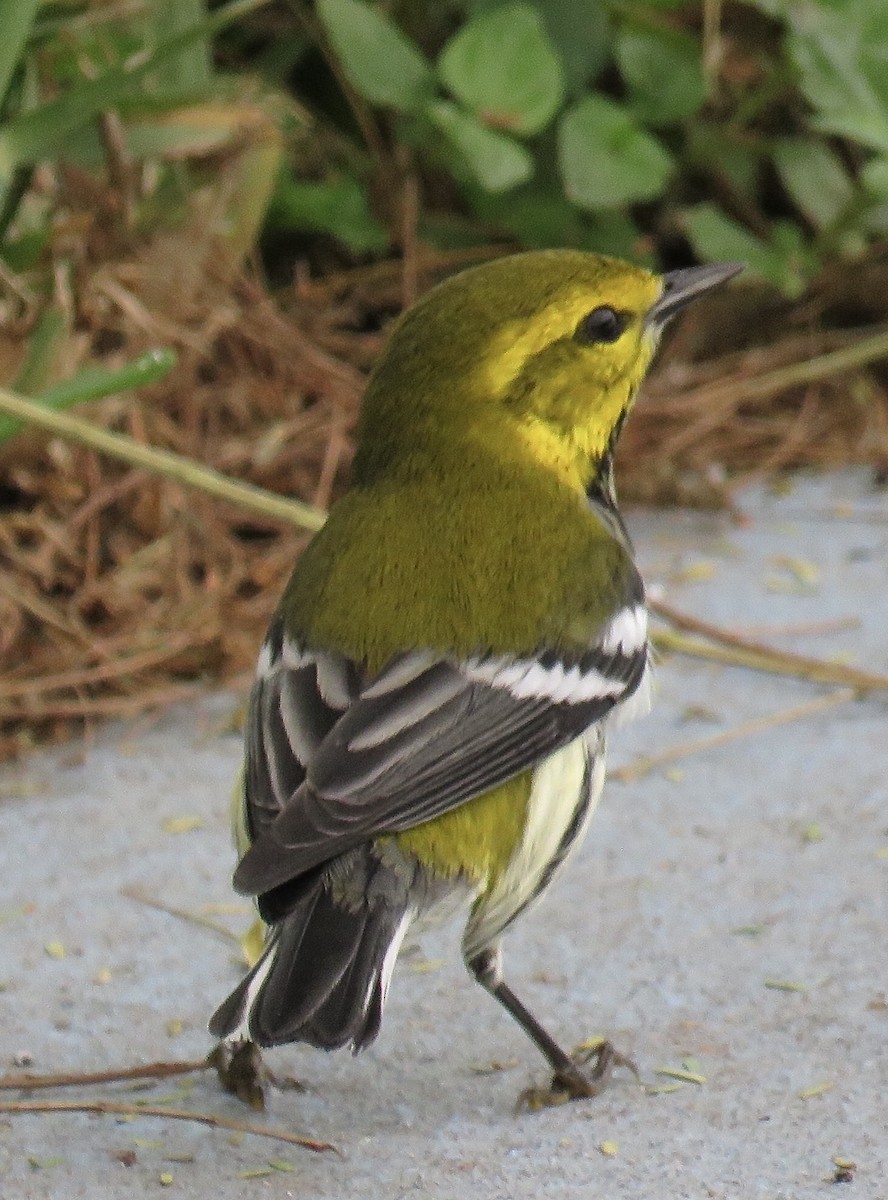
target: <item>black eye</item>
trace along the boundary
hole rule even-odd
[[[582,319],[577,327],[576,334],[577,339],[585,344],[608,343],[613,343],[622,335],[628,323],[628,314],[620,313],[607,306],[602,306],[593,310]]]

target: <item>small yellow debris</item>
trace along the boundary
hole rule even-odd
[[[823,830],[820,824],[815,821],[805,826],[802,832],[802,841],[809,843],[815,843],[823,840],[824,836]]]
[[[879,848],[876,852],[876,857],[882,859],[888,859],[888,846],[884,846]]]
[[[818,1097],[831,1090],[835,1086],[834,1082],[830,1080],[825,1080],[801,1090],[797,1094],[799,1099],[806,1100]]]
[[[519,1059],[511,1059],[506,1061],[494,1060],[484,1063],[470,1064],[470,1069],[474,1074],[481,1075],[488,1075],[511,1070],[519,1065]]]
[[[576,1056],[593,1053],[598,1050],[603,1045],[606,1040],[605,1036],[597,1035],[583,1040],[575,1048],[574,1053]]]
[[[774,566],[786,572],[792,576],[801,584],[812,588],[817,586],[820,581],[820,571],[817,565],[810,560],[794,557],[781,555],[774,557],[771,561]]]
[[[619,1146],[617,1142],[612,1140],[605,1140],[600,1142],[598,1147],[601,1154],[608,1157],[613,1157],[617,1155],[619,1151]]]
[[[799,982],[769,978],[764,981],[765,988],[784,992],[803,993],[807,992],[807,986]]]
[[[296,1170],[295,1166],[289,1161],[281,1159],[273,1159],[268,1162],[269,1167],[276,1172],[285,1173],[290,1173]]]
[[[51,941],[45,945],[44,949],[46,954],[51,958],[56,960],[60,960],[66,958],[66,949],[64,944],[60,941]]]
[[[850,1159],[840,1156],[833,1156],[832,1161],[835,1170],[831,1176],[825,1177],[824,1182],[835,1183],[854,1183],[855,1173],[857,1169],[857,1163]]]
[[[237,1177],[242,1180],[249,1180],[253,1179],[266,1178],[271,1176],[275,1173],[272,1168],[267,1167],[241,1171],[238,1173]]]
[[[164,832],[175,834],[186,833],[204,827],[204,821],[199,817],[193,815],[169,818],[163,821],[162,826]]]
[[[202,915],[209,916],[243,916],[249,914],[249,905],[243,903],[231,902],[225,902],[223,903],[209,903],[202,905],[200,911]]]
[[[668,1094],[684,1089],[685,1083],[676,1081],[670,1083],[646,1085],[644,1090],[646,1095],[655,1095]]]
[[[184,1029],[184,1024],[182,1020],[178,1018],[172,1018],[166,1022],[166,1032],[168,1037],[177,1037],[181,1035]]]
[[[406,967],[413,973],[420,974],[430,973],[440,969],[444,964],[444,960],[439,958],[423,958],[410,960]]]
[[[174,1181],[174,1177],[172,1173],[167,1171],[162,1171],[159,1176],[159,1181],[162,1186],[166,1187],[172,1185]]]
[[[683,1068],[660,1067],[655,1069],[655,1074],[661,1076],[683,1082],[696,1084],[701,1086],[707,1082],[706,1076],[698,1071],[690,1070]]]
[[[730,933],[738,936],[757,937],[761,935],[765,930],[765,925],[746,925],[733,928]]]
[[[713,578],[717,571],[717,564],[708,560],[701,560],[694,563],[689,564],[678,571],[674,577],[674,582],[683,583],[705,582]]]
[[[678,767],[669,767],[664,770],[663,775],[669,781],[675,783],[680,783],[684,780],[685,776],[684,770]]]
[[[720,724],[723,719],[718,712],[711,708],[701,705],[693,704],[685,707],[682,711],[680,719],[684,722],[697,721]]]
[[[101,985],[107,984],[112,979],[112,973],[110,969],[106,967],[104,967],[97,972],[93,978],[93,982],[96,984]]]

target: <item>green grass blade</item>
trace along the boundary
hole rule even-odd
[[[216,10],[204,20],[184,31],[174,34],[135,65],[116,68],[93,80],[85,81],[58,98],[15,118],[0,129],[0,180],[8,178],[17,166],[52,156],[72,133],[101,113],[115,107],[131,95],[135,84],[152,71],[193,43],[206,39],[233,21],[265,5],[270,0],[231,0],[228,4]]]
[[[165,348],[158,348],[147,352],[123,367],[116,369],[86,367],[70,379],[44,390],[35,400],[44,408],[61,411],[80,403],[142,386],[160,380],[172,369],[177,359],[175,352]],[[24,422],[3,414],[0,418],[0,444],[12,438],[24,428]]]
[[[21,58],[33,25],[35,16],[41,0],[0,0],[0,81],[0,102],[4,99],[14,72]]]
[[[57,352],[67,333],[67,321],[65,312],[58,306],[52,305],[43,311],[29,340],[24,361],[15,379],[13,386],[15,391],[31,394],[39,393],[44,389],[47,379],[51,375]]]

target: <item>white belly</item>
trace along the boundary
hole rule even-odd
[[[463,951],[469,959],[490,944],[516,914],[543,891],[567,855],[581,841],[602,789],[605,761],[603,741],[594,733],[581,736],[542,762],[534,771],[524,834],[511,862],[495,885],[479,899],[467,925],[463,940]],[[568,833],[577,821],[578,807],[585,801],[588,788],[588,800],[567,849],[563,844]],[[590,776],[587,783],[587,767],[591,759]]]

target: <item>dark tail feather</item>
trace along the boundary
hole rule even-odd
[[[353,908],[336,902],[320,877],[276,928],[263,957],[210,1019],[210,1033],[220,1038],[243,1036],[263,1046],[299,1041],[328,1050],[351,1044],[355,1051],[370,1043],[378,1033],[387,978],[405,928],[406,904],[392,904],[388,899],[362,900]]]

